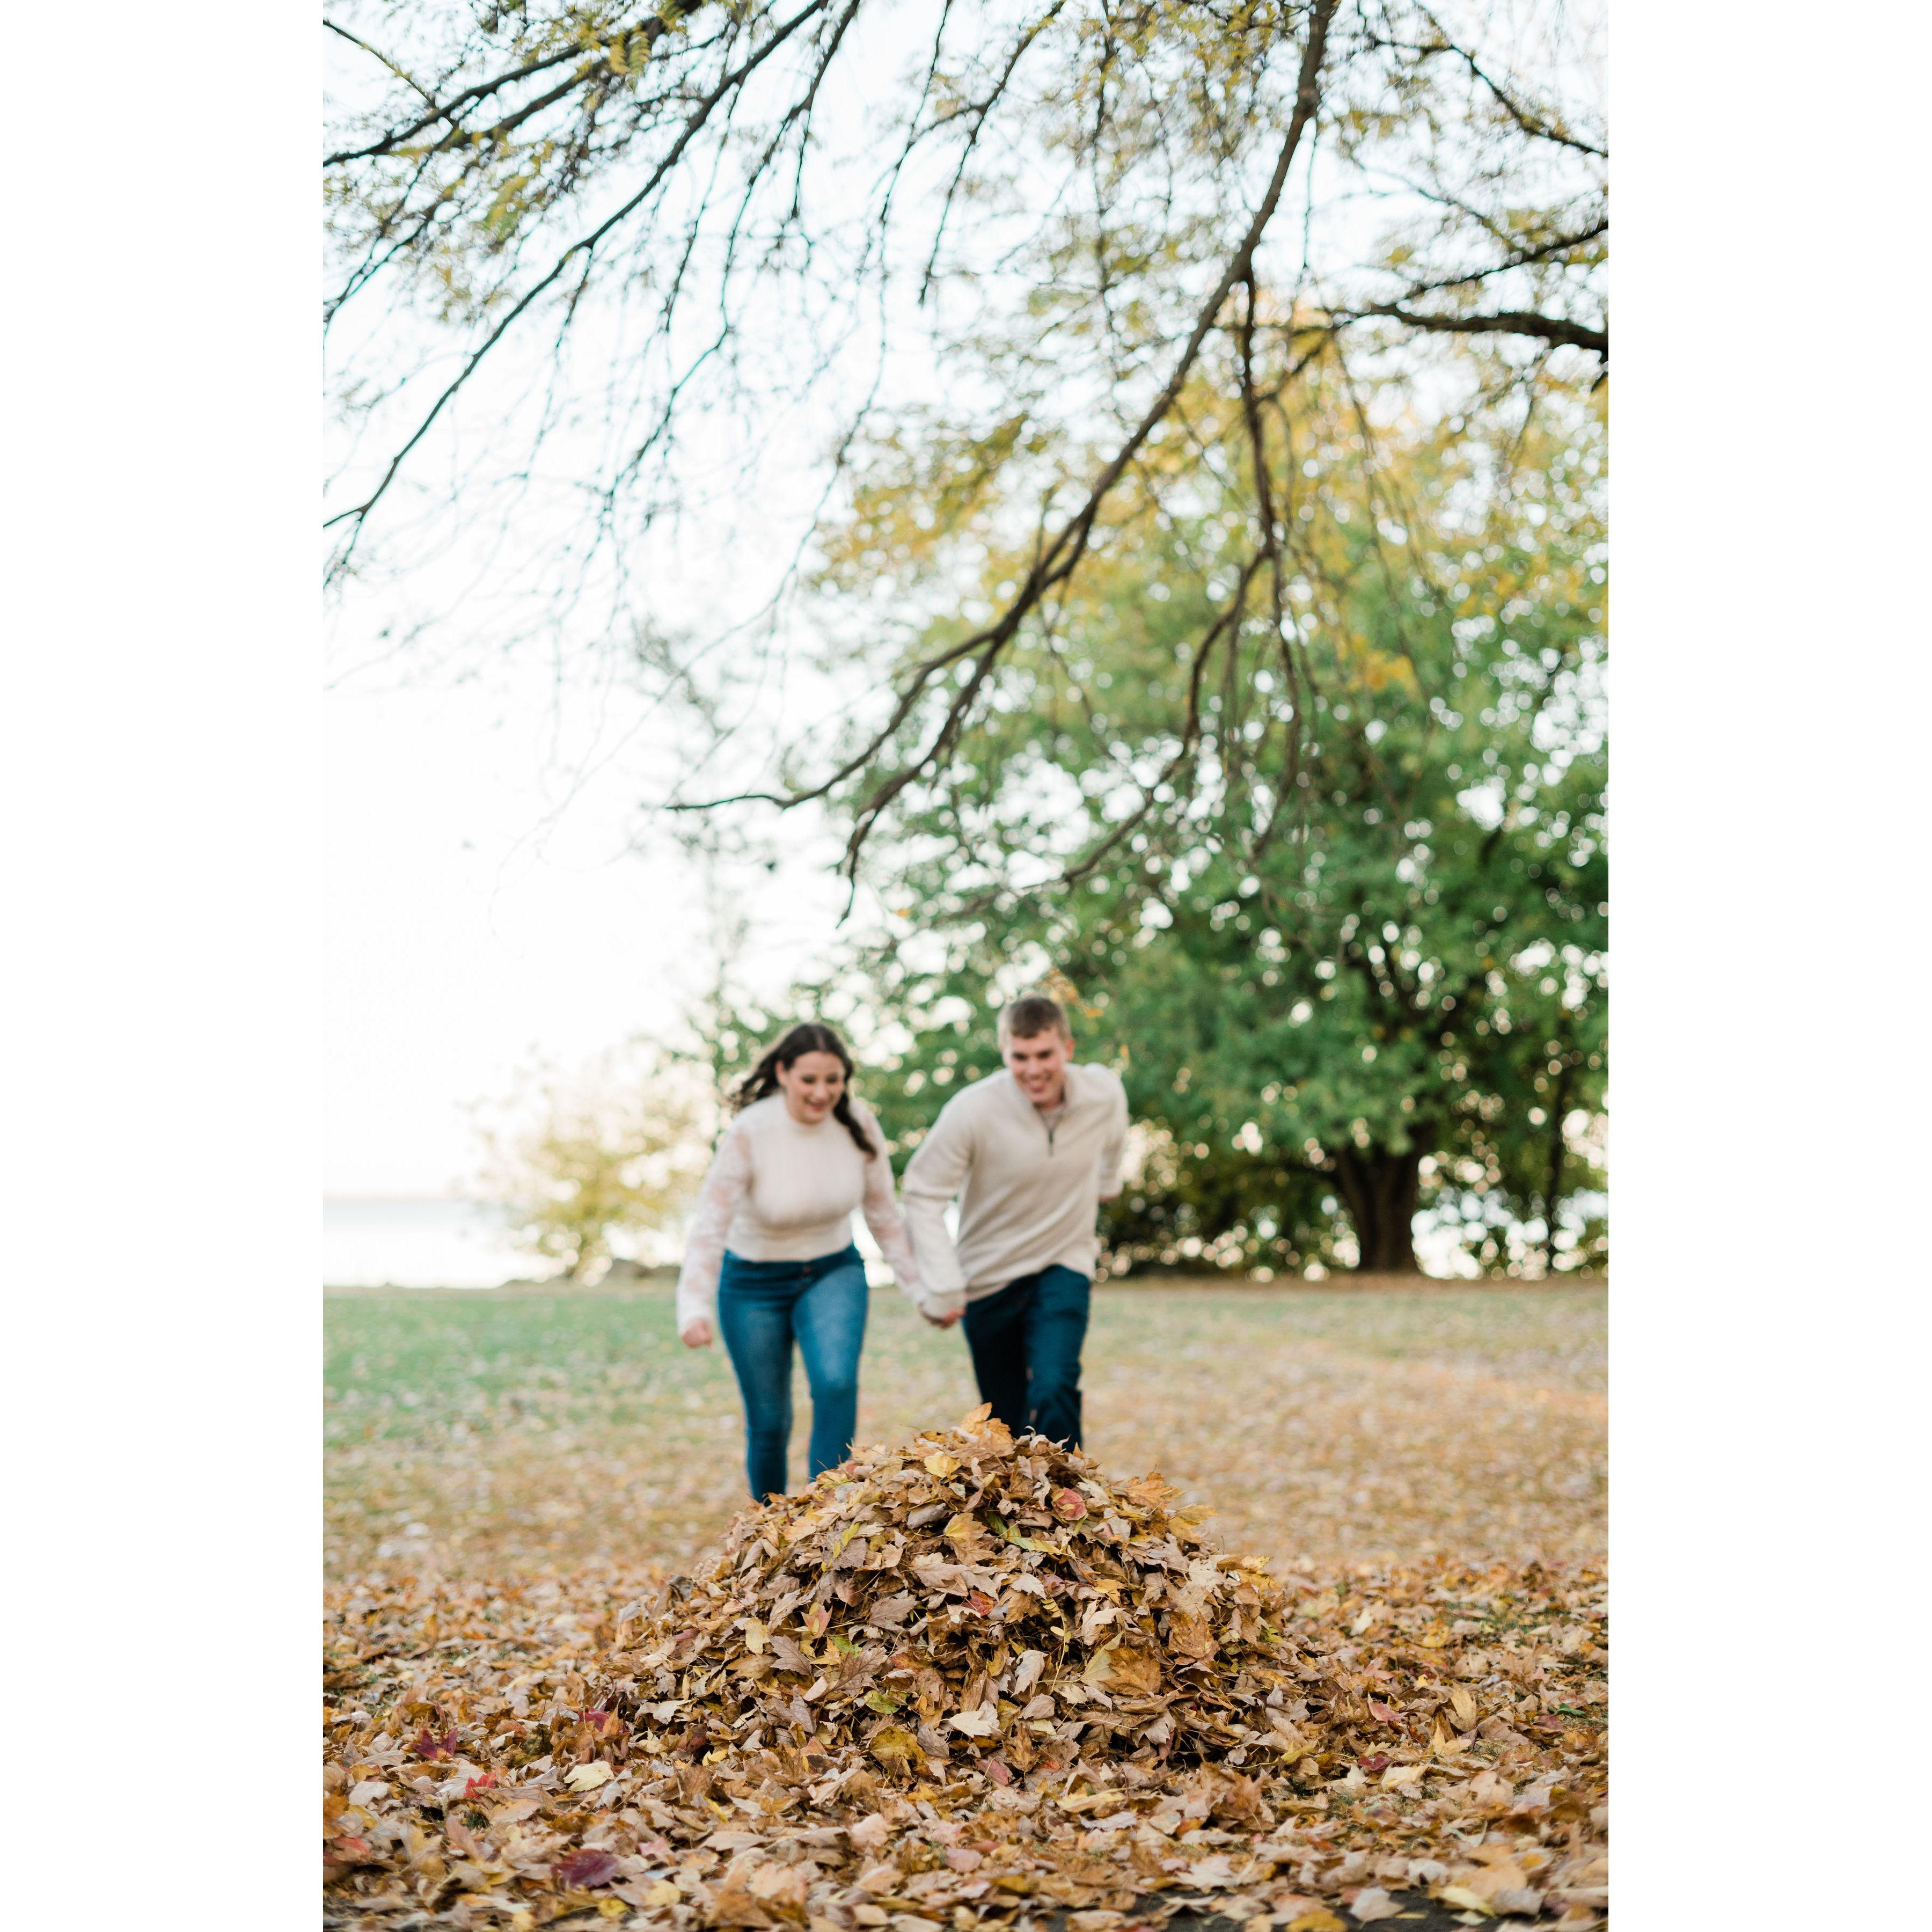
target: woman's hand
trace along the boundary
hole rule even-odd
[[[961,1320],[964,1310],[956,1309],[941,1313],[934,1313],[922,1310],[922,1317],[928,1324],[943,1330],[951,1328]]]
[[[700,1316],[693,1320],[680,1330],[680,1339],[688,1348],[698,1349],[711,1346],[713,1332],[711,1322]]]

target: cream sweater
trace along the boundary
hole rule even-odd
[[[1117,1073],[1104,1066],[1076,1064],[1066,1067],[1064,1110],[1051,1127],[1005,1068],[968,1086],[949,1102],[904,1170],[904,1201],[926,1291],[938,1312],[994,1292],[1017,1277],[1058,1264],[1091,1276],[1095,1264],[1097,1204],[1119,1193],[1128,1116],[1124,1089]],[[956,1251],[944,1228],[944,1210],[956,1195],[961,1197]]]
[[[748,1261],[808,1260],[836,1252],[850,1243],[851,1211],[860,1208],[902,1291],[921,1303],[920,1268],[895,1196],[883,1136],[872,1112],[855,1098],[850,1109],[876,1148],[870,1159],[861,1154],[844,1125],[832,1118],[809,1126],[792,1118],[780,1094],[752,1103],[738,1116],[720,1145],[700,1190],[688,1228],[676,1296],[679,1329],[713,1314],[722,1258],[726,1249]]]

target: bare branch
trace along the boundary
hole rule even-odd
[[[450,124],[452,132],[439,146],[448,147],[461,138],[458,122],[461,112],[520,82],[585,55],[579,44],[532,61],[489,80],[475,84],[442,104],[436,103],[398,64],[331,21],[324,25],[373,56],[430,103],[428,113],[362,148],[338,151],[325,157],[325,166],[336,166],[392,154],[441,121]],[[658,40],[706,4],[706,0],[670,0],[638,26],[612,37],[628,59],[630,42],[641,39],[646,50],[654,50]],[[546,105],[568,92],[608,58],[608,51],[586,63],[577,75],[518,116],[485,132],[484,139],[513,126],[538,105]]]
[[[1155,427],[1168,416],[1232,292],[1249,278],[1257,248],[1276,212],[1289,170],[1320,100],[1319,76],[1336,0],[1317,0],[1311,12],[1292,115],[1262,201],[1195,324],[1161,391],[1094,482],[1080,511],[1060,526],[999,618],[968,638],[917,665],[886,722],[861,748],[817,785],[788,792],[752,791],[672,808],[697,811],[733,803],[766,802],[787,809],[825,797],[875,760],[907,722],[937,674],[952,664],[973,658],[974,669],[950,703],[938,728],[910,763],[880,779],[857,807],[842,869],[854,878],[860,852],[883,811],[921,772],[930,769],[952,746],[992,666],[1049,589],[1070,576],[1085,554],[1100,510]]]
[[[1520,335],[1590,350],[1606,362],[1608,356],[1608,333],[1562,318],[1522,310],[1460,316],[1440,316],[1418,313],[1394,304],[1369,305],[1338,315],[1337,320],[1350,321],[1373,316],[1387,317],[1420,330],[1462,334],[1507,334]]]
[[[573,260],[590,254],[650,198],[674,166],[722,101],[776,51],[801,25],[830,5],[830,0],[807,0],[807,4],[761,48],[724,76],[693,111],[679,138],[639,189],[594,230],[562,251],[549,271],[517,301],[470,356],[390,462],[376,485],[364,501],[326,520],[326,527],[349,520],[358,529],[387,491],[404,461],[491,351],[537,298],[561,278]],[[339,572],[353,546],[353,536],[333,566]]]

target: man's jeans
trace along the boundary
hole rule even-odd
[[[981,1397],[1016,1435],[1028,1427],[1066,1447],[1078,1447],[1081,1433],[1080,1354],[1089,1316],[1091,1281],[1070,1268],[1057,1264],[1017,1279],[992,1294],[968,1303],[962,1320]]]
[[[808,1456],[811,1479],[845,1460],[850,1453],[856,1427],[858,1371],[867,1315],[868,1291],[863,1262],[855,1246],[803,1262],[752,1262],[725,1251],[718,1294],[718,1324],[736,1377],[746,1418],[746,1473],[754,1499],[786,1492],[790,1428],[792,1354],[794,1340],[803,1358],[813,1408]]]

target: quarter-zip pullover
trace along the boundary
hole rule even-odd
[[[1124,1089],[1118,1075],[1104,1066],[1074,1064],[1066,1067],[1064,1105],[1049,1121],[1005,1068],[970,1084],[949,1102],[904,1171],[902,1198],[928,1304],[957,1306],[993,1292],[1018,1277],[1058,1264],[1091,1277],[1095,1267],[1097,1204],[1118,1194],[1128,1118]],[[956,1245],[946,1234],[944,1211],[957,1195],[961,1201]]]

